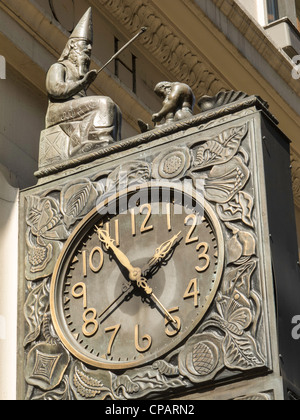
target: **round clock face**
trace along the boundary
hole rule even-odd
[[[184,341],[196,329],[215,296],[222,275],[224,260],[224,246],[221,228],[211,207],[204,201],[175,187],[145,185],[116,194],[108,199],[91,212],[80,224],[69,238],[59,258],[52,278],[50,299],[53,322],[58,335],[65,346],[75,357],[92,366],[112,370],[125,369],[142,365],[162,357]]]

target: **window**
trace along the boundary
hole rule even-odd
[[[137,92],[136,71],[136,63],[137,59],[132,53],[131,56],[131,67],[123,61],[121,59],[117,58],[115,60],[115,68],[114,72],[115,76],[119,78],[120,79],[122,78],[120,74],[121,72],[120,66],[121,67],[127,71],[127,73],[131,75],[131,87],[132,91],[136,94]],[[119,40],[115,37],[114,41],[115,47],[115,53],[117,53],[119,49]]]
[[[296,0],[296,5],[297,21],[297,26],[299,33],[300,31],[300,0]]]
[[[270,23],[279,19],[279,13],[278,4],[278,0],[267,0],[268,19],[269,24]]]

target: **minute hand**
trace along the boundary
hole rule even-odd
[[[129,279],[133,281],[135,281],[140,278],[141,274],[141,269],[137,267],[133,267],[126,255],[114,245],[114,241],[110,236],[106,230],[100,229],[96,227],[99,239],[105,246],[107,250],[111,249],[115,256],[122,266],[126,268],[128,270],[129,274]]]

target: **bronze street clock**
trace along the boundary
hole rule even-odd
[[[224,261],[224,246],[221,228],[213,210],[200,196],[183,190],[176,186],[143,184],[117,193],[103,201],[83,220],[69,238],[57,262],[52,280],[50,300],[52,317],[57,334],[65,346],[74,356],[90,366],[112,370],[122,370],[146,364],[165,355],[184,342],[197,327],[216,294],[222,274]]]
[[[139,400],[143,398],[174,398],[189,394],[192,399],[283,399],[283,390],[296,392],[293,384],[298,349],[289,329],[284,336],[282,323],[277,328],[276,304],[286,319],[293,319],[299,305],[297,298],[297,246],[291,242],[296,230],[282,223],[282,214],[289,214],[292,221],[293,208],[290,180],[288,142],[272,122],[272,116],[258,97],[247,97],[200,114],[190,119],[163,126],[98,150],[92,150],[74,158],[39,168],[39,185],[20,193],[20,262],[18,390],[20,399]],[[279,292],[275,300],[275,282]]]

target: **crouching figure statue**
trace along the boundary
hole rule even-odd
[[[195,98],[193,93],[190,87],[186,84],[177,82],[173,83],[164,81],[157,84],[154,91],[163,101],[163,106],[161,110],[157,113],[152,116],[152,120],[157,126],[161,124],[170,124],[193,116],[193,110],[195,102]],[[160,122],[164,119],[164,123]]]

